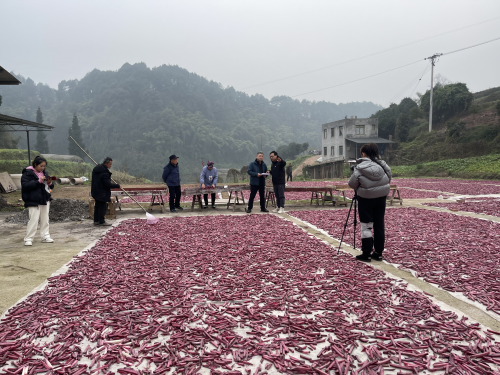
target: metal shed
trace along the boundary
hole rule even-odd
[[[0,114],[0,132],[20,132],[25,131],[27,135],[28,157],[28,164],[31,164],[30,144],[29,137],[29,132],[32,131],[38,132],[39,131],[50,131],[55,127],[47,125],[34,122],[2,114]]]

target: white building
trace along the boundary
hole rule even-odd
[[[382,156],[384,154],[386,144],[395,142],[378,137],[378,119],[374,118],[368,118],[358,119],[357,116],[351,116],[350,120],[347,116],[344,119],[328,123],[322,125],[322,153],[321,162],[328,162],[357,159],[361,157],[359,149],[366,143],[377,143]]]

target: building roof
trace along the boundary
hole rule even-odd
[[[21,82],[6,70],[2,67],[0,65],[0,85],[17,85],[21,84]]]
[[[0,132],[23,131],[50,131],[55,127],[47,125],[34,122],[6,115],[0,114]]]
[[[391,143],[395,143],[395,142],[385,139],[377,137],[372,137],[370,138],[346,138],[346,140],[356,143],[363,143],[361,144],[372,143],[382,144]]]

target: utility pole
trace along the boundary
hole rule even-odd
[[[260,146],[260,151],[263,152],[263,139],[261,134],[260,136],[260,144],[261,148]]]
[[[439,58],[438,57],[443,55],[442,53],[438,53],[425,59],[429,60],[431,60],[431,80],[430,99],[429,120],[429,132],[433,131],[432,130],[432,125],[433,105],[433,78],[434,74],[433,74],[435,63],[435,59]]]

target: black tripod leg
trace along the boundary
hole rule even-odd
[[[353,248],[356,249],[355,242],[356,242],[355,237],[356,237],[357,219],[357,199],[355,199],[354,208],[354,226],[353,243]]]
[[[341,241],[340,241],[337,255],[339,255],[339,252],[341,247],[342,241],[343,243],[343,238],[345,234],[346,228],[348,224],[350,216],[351,211],[353,206],[353,204],[355,200],[353,199],[351,202],[351,203],[344,227],[344,229],[341,237]],[[356,226],[356,222],[354,223]],[[354,219],[356,220],[356,218]],[[356,208],[355,209],[356,211]]]

